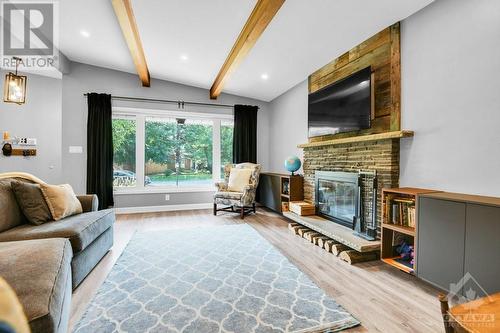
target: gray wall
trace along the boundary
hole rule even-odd
[[[500,196],[500,128],[500,86],[498,79],[500,68],[500,1],[482,0],[439,0],[402,22],[402,128],[416,131],[414,139],[403,139],[401,147],[401,185],[486,195]],[[302,154],[295,145],[307,141],[307,79],[271,102],[271,128],[270,132],[272,145],[269,164],[272,171],[282,172],[284,156]]]
[[[3,102],[3,82],[6,72],[0,70],[0,75],[2,90],[2,96],[0,104],[0,142],[3,131],[9,131],[11,136],[36,138],[38,141],[37,156],[25,158],[20,156],[5,157],[0,153],[0,172],[21,171],[31,173],[49,182],[58,183],[62,181],[62,166],[61,149],[62,127],[61,98],[62,80],[34,75],[28,75],[27,88],[27,97],[25,105],[20,105]]]
[[[261,108],[258,113],[258,161],[262,164],[264,169],[268,169],[269,151],[268,145],[269,133],[269,110],[268,103],[256,100],[223,94],[215,101],[211,101],[208,97],[208,90],[159,80],[152,80],[150,89],[141,87],[137,75],[76,63],[71,63],[71,73],[63,76],[62,119],[62,141],[63,179],[73,185],[76,192],[85,192],[86,158],[86,138],[87,104],[83,94],[89,92],[109,93],[113,95],[124,96],[131,96],[204,102],[227,104],[248,104],[257,105]],[[164,201],[164,195],[153,194],[115,195],[116,207],[131,207],[199,203],[206,203],[211,201],[211,193],[203,192],[190,194],[178,193],[172,193],[170,201]],[[151,108],[164,108],[177,109],[176,105],[163,105],[159,104],[120,102],[120,106]],[[69,146],[84,146],[83,154],[69,154]],[[192,108],[185,108],[186,112],[192,111],[201,112],[208,109]],[[220,112],[231,112],[226,109]]]
[[[500,71],[500,1],[482,0],[439,0],[405,20],[402,25],[402,127],[415,130],[416,135],[413,140],[403,140],[401,148],[401,185],[496,196],[500,196],[500,84],[498,78]]]
[[[275,172],[286,172],[284,168],[284,161],[288,156],[293,155],[297,156],[302,160],[304,150],[297,148],[297,144],[307,142],[308,118],[307,119],[308,96],[308,81],[305,80],[289,90],[271,102],[270,135],[270,142],[273,142],[270,146],[270,160],[269,165],[271,170]],[[302,168],[297,172],[303,173]]]

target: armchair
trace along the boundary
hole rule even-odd
[[[261,168],[261,164],[245,163],[238,164],[229,164],[224,167],[224,181],[215,184],[217,188],[217,191],[214,196],[214,205],[213,212],[216,216],[218,211],[223,211],[239,213],[242,220],[245,215],[253,211],[255,214],[255,200],[256,190],[258,185]],[[244,187],[242,192],[229,191],[228,187],[229,177],[232,168],[241,169],[252,169],[248,185]],[[218,204],[227,206],[223,208],[217,207]]]

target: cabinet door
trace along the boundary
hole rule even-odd
[[[417,276],[443,289],[448,290],[451,283],[457,283],[463,277],[464,269],[464,246],[466,210],[464,203],[422,197],[419,202],[418,234],[417,261],[418,259],[417,272]]]
[[[484,206],[476,204],[468,204],[467,207],[465,247],[465,273],[469,272],[474,279],[469,279],[464,287],[464,293],[471,289],[480,296],[485,293],[493,293],[500,292],[500,208],[496,207]]]
[[[281,213],[281,204],[280,193],[281,189],[280,178],[281,177],[273,175],[261,174],[259,179],[259,183],[257,191],[258,193],[258,202],[264,206]]]

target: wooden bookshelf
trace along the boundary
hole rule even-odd
[[[417,244],[418,216],[418,203],[420,195],[438,192],[433,190],[414,188],[395,188],[391,189],[382,189],[382,213],[381,236],[381,260],[386,263],[399,269],[407,273],[413,274],[416,270],[417,254],[416,248]],[[398,240],[404,240],[409,244],[413,246],[414,260],[412,265],[409,261],[402,260],[396,250],[399,244]]]

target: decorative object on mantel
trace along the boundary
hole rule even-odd
[[[301,165],[301,163],[300,159],[296,156],[290,156],[286,158],[284,162],[285,169],[290,172],[293,177],[295,172],[300,169]]]
[[[19,64],[22,60],[17,57],[13,57],[13,60],[15,60],[15,73],[10,72],[5,76],[4,91],[4,102],[9,103],[15,103],[21,105],[25,103],[26,97],[26,90],[27,76],[18,75],[18,68]]]

